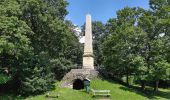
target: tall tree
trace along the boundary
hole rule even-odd
[[[106,27],[107,31],[106,32],[108,35],[105,37],[103,45],[103,51],[104,63],[105,67],[111,71],[112,73],[116,73],[120,75],[126,75],[127,79],[127,84],[128,82],[128,75],[137,75],[139,78],[141,82],[142,87],[144,90],[144,85],[145,80],[151,81],[155,81],[155,85],[154,90],[157,91],[158,90],[159,80],[163,80],[170,76],[169,75],[169,50],[170,46],[169,41],[170,41],[169,36],[169,20],[170,18],[169,13],[170,9],[169,8],[169,4],[170,4],[168,0],[150,0],[150,8],[152,9],[146,10],[139,8],[131,8],[127,7],[117,12],[117,18],[111,19],[107,22]]]
[[[104,65],[113,71],[114,74],[116,74],[121,77],[121,76],[126,75],[126,81],[128,85],[129,83],[129,75],[133,75],[137,69],[137,67],[133,66],[136,64],[132,64],[133,60],[137,55],[142,56],[142,50],[144,49],[145,45],[146,37],[146,33],[139,27],[135,26],[136,22],[137,24],[137,19],[139,15],[142,11],[142,9],[138,8],[128,8],[128,7],[117,12],[118,15],[117,20],[113,19],[108,21],[107,26],[108,27],[110,34],[105,38],[105,42],[103,44]]]
[[[169,4],[168,0],[150,0],[150,8],[152,8],[148,11],[145,11],[145,13],[143,13],[139,19],[139,26],[147,33],[148,41],[147,39],[146,43],[145,54],[146,52],[145,58],[149,71],[149,76],[151,76],[154,78],[147,78],[151,80],[151,81],[155,81],[155,89],[153,90],[157,91],[158,89],[158,84],[160,79],[165,79],[160,75],[160,77],[154,74],[159,74],[161,73],[157,73],[157,70],[166,70],[168,69],[168,65],[166,61],[169,61],[168,56],[169,49],[168,48],[170,47],[169,42],[169,25],[170,25],[168,20],[170,18],[168,13],[169,11]],[[169,75],[164,71],[159,71],[165,74],[163,75]],[[162,69],[158,69],[161,67],[162,67]],[[166,64],[163,65],[163,62],[164,63]],[[160,64],[161,62],[162,64]],[[154,79],[156,80],[153,80]]]
[[[140,51],[144,48],[144,44],[146,33],[144,32],[138,27],[130,26],[132,27],[126,26],[122,26],[119,28],[107,38],[103,44],[103,48],[104,62],[105,67],[111,68],[110,72],[111,71],[113,71],[113,74],[123,76],[121,75],[126,75],[126,81],[128,85],[129,83],[129,75],[133,75],[137,69],[137,67],[133,66],[135,64],[132,64],[132,60],[136,58],[134,57],[141,54],[138,54],[143,51]]]
[[[67,2],[63,0],[4,0],[0,1],[0,16],[2,20],[0,20],[0,48],[0,56],[1,68],[6,68],[9,72],[9,76],[11,76],[13,81],[18,83],[9,82],[11,83],[5,85],[11,86],[12,85],[18,87],[16,88],[20,93],[25,94],[40,93],[40,92],[49,90],[53,86],[52,84],[54,81],[54,72],[57,79],[61,77],[59,73],[64,73],[72,67],[74,67],[74,63],[76,63],[77,56],[79,52],[79,44],[78,39],[66,23],[64,23],[64,18],[67,13],[66,8]]]

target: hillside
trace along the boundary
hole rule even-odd
[[[91,82],[91,87],[94,89],[106,89],[111,90],[111,98],[110,96],[109,100],[141,100],[154,99],[165,100],[170,99],[170,89],[160,89],[160,91],[156,93],[153,93],[151,89],[150,91],[148,87],[148,90],[144,92],[142,92],[137,89],[129,88],[118,83],[105,80],[100,79],[96,79]],[[84,90],[80,90],[80,91],[67,88],[57,88],[54,90],[49,92],[43,93],[45,94],[35,96],[27,97],[26,100],[60,100],[94,100],[103,99],[103,97],[98,97],[92,98],[92,95],[90,94],[85,93]],[[14,100],[14,97],[8,96],[1,96],[0,100],[10,100],[8,99],[13,98]],[[58,99],[54,97],[57,95],[58,92],[60,95]],[[47,93],[49,93],[51,97],[46,97]],[[56,88],[59,84],[61,83],[56,83]],[[20,98],[18,96],[17,100]]]

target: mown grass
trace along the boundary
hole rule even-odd
[[[170,89],[159,89],[159,92],[153,92],[149,86],[146,91],[141,91],[136,87],[127,87],[125,86],[112,81],[104,80],[101,79],[91,80],[91,88],[96,89],[100,89],[111,90],[111,97],[108,99],[113,100],[146,100],[151,99],[156,100],[154,99],[165,100],[170,100]],[[85,90],[80,90],[80,91],[67,88],[59,88],[57,85],[61,83],[56,83],[56,89],[52,91],[47,92],[41,95],[32,96],[25,98],[27,100],[97,100],[105,97],[97,97],[93,98],[91,93],[89,94],[84,91]],[[19,96],[15,98],[14,96],[1,95],[0,98],[0,100],[17,100],[22,99],[24,98],[19,97]],[[49,92],[49,97],[46,97],[46,96]],[[57,98],[58,93],[60,96]]]
[[[157,92],[153,92],[153,89],[151,87],[147,87],[145,91],[141,91],[138,86],[132,86],[128,87],[112,81],[98,79],[94,81],[92,81],[91,85],[92,83],[92,88],[97,89],[106,89],[111,90],[111,100],[146,100],[151,99],[156,100],[154,99],[165,100],[170,100],[170,89],[159,89],[159,91]]]

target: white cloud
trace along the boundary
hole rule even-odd
[[[66,20],[71,20],[71,17],[70,16],[66,16],[65,19]]]
[[[84,36],[80,38],[79,41],[80,43],[84,43],[85,41],[85,36]]]

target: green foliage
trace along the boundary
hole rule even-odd
[[[16,69],[12,69],[15,68],[19,67],[18,64],[23,62],[23,60],[22,59],[20,63],[20,58],[21,58],[26,54],[30,52],[32,48],[30,46],[30,41],[28,37],[25,35],[30,34],[32,34],[32,32],[28,26],[22,21],[19,20],[15,17],[8,17],[0,16],[0,17],[2,20],[0,22],[0,29],[2,34],[0,36],[0,40],[1,40],[0,44],[1,50],[0,48],[1,63],[1,67],[4,68],[8,68],[12,71]],[[17,63],[15,62],[18,61]]]
[[[53,88],[53,85],[52,85],[54,81],[54,73],[52,73],[52,67],[50,66],[49,57],[47,53],[43,52],[39,55],[27,55],[26,63],[22,64],[23,68],[24,66],[23,70],[24,74],[22,72],[19,78],[23,78],[21,80],[21,90],[20,88],[19,92],[25,95],[33,94],[37,94],[51,89]]]
[[[93,28],[92,26],[93,41],[93,50],[95,57],[94,55],[95,62],[94,60],[95,65],[100,66],[102,63],[102,48],[101,50],[102,46],[101,48],[102,44],[101,46],[102,42],[102,38],[104,37],[105,31],[105,26],[102,22],[98,21],[96,21],[92,22],[92,24]]]
[[[64,20],[65,17],[68,13],[66,9],[66,8],[68,4],[68,2],[64,0],[41,0],[46,3],[47,3],[49,13],[50,11],[52,15],[53,16],[57,16],[59,19]]]
[[[69,70],[76,67],[72,62],[68,60],[63,58],[58,58],[60,59],[52,59],[51,62],[53,70],[54,74],[55,72],[55,77],[59,80],[61,80],[64,75],[69,71],[71,71]]]
[[[170,72],[169,74],[170,70],[170,64],[165,61],[159,61],[155,63],[153,63],[155,64],[151,67],[149,71],[151,71],[149,73],[151,79],[152,77],[152,80],[161,80],[159,79],[165,80],[169,78],[170,76]]]
[[[170,33],[169,26],[169,20],[170,18],[169,13],[170,9],[169,8],[170,4],[168,0],[150,0],[149,2],[150,6],[150,10],[145,10],[141,8],[132,8],[126,7],[121,10],[120,9],[117,13],[117,18],[111,19],[106,23],[107,35],[104,39],[103,46],[103,63],[106,69],[115,76],[122,76],[126,75],[128,82],[128,77],[129,75],[133,75],[139,79],[140,80],[144,82],[143,80],[148,81],[155,81],[156,83],[156,88],[158,88],[159,80],[161,79],[165,80],[169,80],[169,74],[170,54],[169,56],[170,50],[170,43],[169,45],[170,38],[169,31]],[[144,83],[142,83],[143,85],[144,87]]]
[[[79,40],[81,36],[80,35],[76,30],[78,27],[79,26],[75,26],[70,20],[65,20],[65,23],[71,32],[70,36],[68,36],[69,40],[68,43],[68,47],[65,51],[64,54],[66,59],[69,59],[74,63],[78,65],[82,65],[82,60],[83,56],[82,58],[83,52],[83,44],[79,43]]]
[[[0,68],[7,69],[8,73],[4,73],[10,77],[11,77],[13,87],[18,87],[16,91],[26,95],[33,94],[37,94],[48,90],[53,88],[54,77],[55,75],[57,79],[61,79],[61,77],[65,73],[71,68],[75,66],[73,63],[77,63],[78,56],[80,55],[80,45],[77,37],[71,29],[65,24],[63,20],[67,13],[66,7],[68,3],[63,0],[6,0],[2,0],[0,3],[0,63]]]
[[[139,80],[146,80],[147,76],[146,74],[148,73],[148,68],[144,58],[141,56],[137,55],[136,58],[135,56],[133,60],[132,58],[131,65],[132,66],[134,66],[136,68],[135,73],[135,77]]]
[[[0,15],[3,16],[1,15],[9,17],[15,16],[19,16],[18,17],[22,14],[21,8],[20,10],[20,6],[16,0],[1,0],[0,5],[1,5],[0,10]]]
[[[105,67],[109,68],[111,72],[111,70],[112,70],[114,74],[122,75],[125,74],[132,74],[136,72],[136,69],[142,64],[138,64],[137,61],[133,61],[135,60],[139,60],[136,56],[141,53],[145,46],[144,42],[146,38],[146,33],[142,31],[139,27],[133,26],[129,26],[128,24],[124,24],[121,26],[117,27],[115,31],[114,32],[109,34],[107,38],[105,40],[103,44],[103,51],[104,63]]]
[[[4,84],[10,80],[11,80],[11,77],[4,74],[0,74],[0,84]]]

